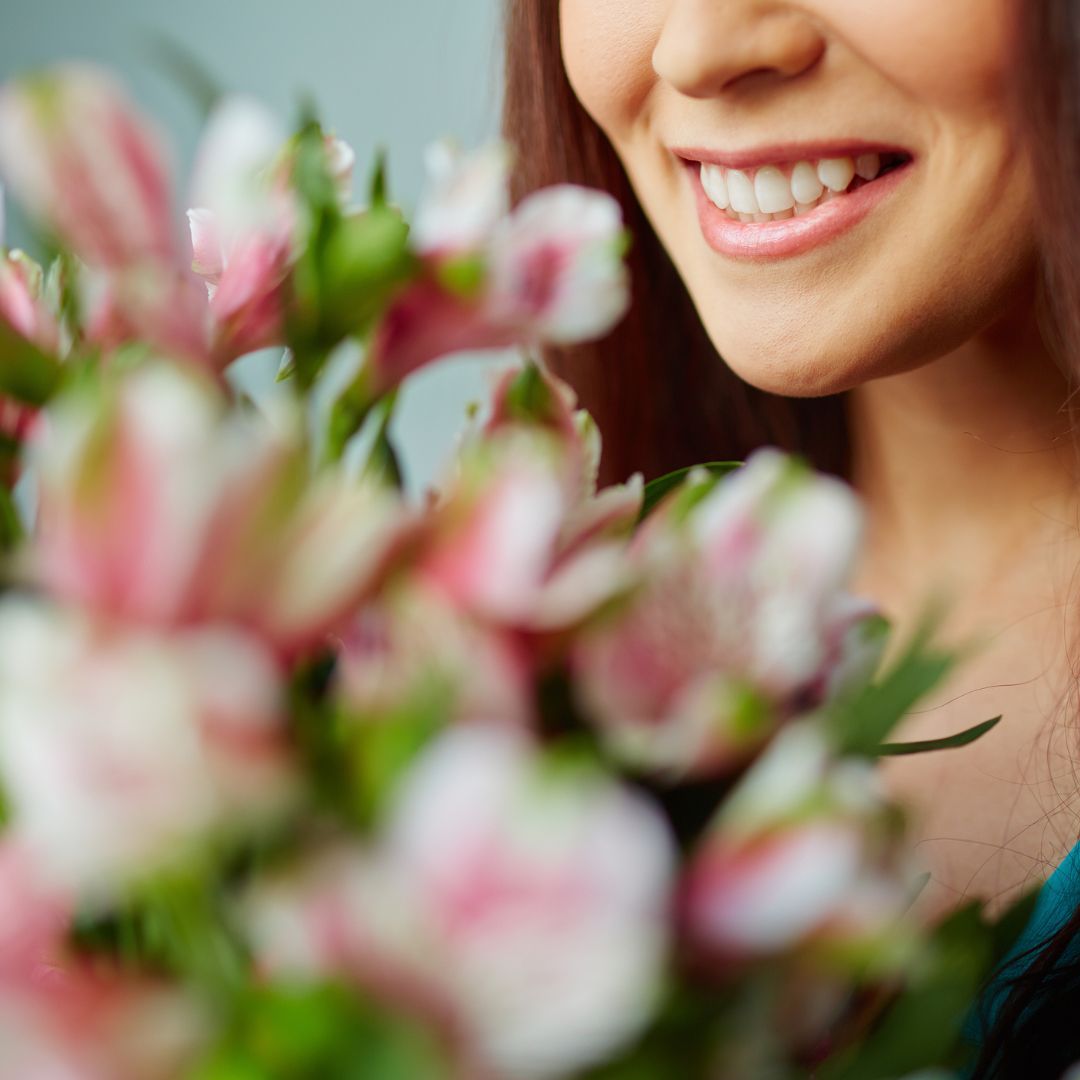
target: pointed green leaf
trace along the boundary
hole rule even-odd
[[[386,206],[388,199],[387,176],[387,155],[385,147],[380,146],[376,151],[375,159],[368,186],[368,198],[369,206],[373,208]]]
[[[877,750],[877,756],[898,756],[916,754],[966,746],[976,741],[995,727],[1003,717],[999,715],[962,731],[942,738],[901,743],[882,743]]]
[[[842,752],[875,756],[888,735],[930,689],[939,684],[953,667],[962,651],[947,652],[931,643],[940,625],[943,612],[936,602],[924,612],[903,653],[880,678],[830,705],[826,711]]]
[[[743,462],[728,461],[724,462],[710,462],[682,468],[654,479],[646,483],[639,521],[644,520],[665,496],[680,486],[691,472],[696,469],[704,469],[718,477],[722,477],[740,467]]]

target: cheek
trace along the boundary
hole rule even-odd
[[[559,12],[563,62],[572,88],[584,108],[609,136],[615,138],[642,121],[642,110],[655,79],[651,61],[652,52],[662,27],[667,0],[560,0]]]
[[[948,107],[998,108],[1007,85],[1010,68],[1011,43],[1017,0],[875,0],[872,5],[863,0],[818,0],[810,6],[821,22],[867,65],[875,69],[911,101]]]

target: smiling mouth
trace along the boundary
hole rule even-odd
[[[698,174],[701,187],[710,203],[732,220],[745,224],[762,223],[806,216],[825,203],[847,196],[909,163],[912,155],[900,151],[884,151],[761,165],[755,168],[737,169],[707,161],[683,160],[687,168]]]

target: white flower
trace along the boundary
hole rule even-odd
[[[281,687],[273,661],[251,638],[229,630],[208,628],[158,635],[96,622],[80,613],[15,599],[0,604],[0,779],[11,806],[13,830],[52,881],[92,897],[101,896],[186,854],[209,830],[246,824],[278,809],[291,789],[281,742]]]

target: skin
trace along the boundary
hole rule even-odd
[[[1007,722],[967,751],[889,762],[886,779],[915,809],[915,825],[933,880],[920,902],[935,913],[969,895],[1003,901],[1053,868],[1080,835],[1071,715],[1072,583],[1080,563],[1075,446],[1064,404],[1069,387],[1039,333],[1036,312],[1036,178],[1009,120],[1011,9],[1006,0],[772,0],[561,0],[560,18],[565,66],[574,92],[616,149],[646,214],[684,280],[710,338],[726,362],[747,382],[776,393],[801,397],[846,392],[853,442],[853,481],[868,511],[865,551],[855,574],[855,589],[876,598],[903,637],[930,595],[948,589],[947,641],[980,640],[981,648],[908,722],[900,738],[934,738],[1003,712]],[[701,234],[686,168],[671,147],[706,147],[720,151],[787,142],[862,139],[905,148],[914,158],[904,182],[855,227],[798,256],[764,262],[733,259],[711,250]]]

